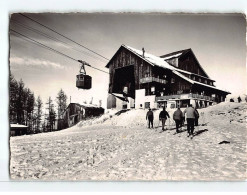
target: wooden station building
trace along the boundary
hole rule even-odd
[[[186,107],[189,103],[198,108],[203,107],[224,101],[229,92],[216,88],[214,84],[214,80],[210,78],[202,67],[191,49],[187,49],[163,55],[159,57],[146,53],[143,47],[142,51],[125,45],[121,45],[106,66],[109,70],[109,87],[107,103],[107,109],[116,108],[116,109],[137,108],[157,108],[161,106],[172,108],[179,106],[182,107]]]

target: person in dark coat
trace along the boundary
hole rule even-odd
[[[195,117],[196,113],[194,107],[193,109],[192,104],[190,104],[189,107],[187,107],[184,111],[184,116],[186,112],[187,123],[187,127],[188,135],[187,137],[191,136],[191,140],[193,138],[194,126],[195,121]]]
[[[199,113],[195,107],[194,111],[195,109],[195,126],[198,126]]]
[[[173,117],[174,122],[175,120],[176,126],[176,133],[179,133],[179,128],[181,124],[181,120],[183,120],[183,114],[179,107],[178,107],[176,111],[174,112]]]
[[[148,120],[148,128],[150,128],[150,123],[152,126],[153,129],[153,120],[154,118],[152,110],[149,108],[149,110],[146,115],[146,120]]]
[[[167,117],[170,118],[170,117],[168,113],[165,108],[164,106],[163,109],[160,113],[159,116],[159,120],[163,121],[162,122],[162,129],[164,132],[165,121],[166,123]]]
[[[238,103],[240,103],[242,101],[240,96],[236,99],[238,99]]]

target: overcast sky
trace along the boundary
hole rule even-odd
[[[98,53],[110,59],[122,44],[128,45],[137,49],[144,47],[146,52],[159,56],[175,51],[190,48],[192,49],[200,63],[209,76],[216,81],[217,88],[225,89],[231,92],[234,97],[246,93],[246,87],[245,30],[246,26],[244,17],[238,14],[218,15],[177,15],[155,14],[102,14],[88,13],[86,14],[26,14],[30,17],[68,37]],[[10,70],[17,80],[22,78],[27,87],[34,91],[36,96],[40,95],[45,103],[49,96],[54,99],[61,88],[71,97],[71,101],[81,103],[85,100],[90,101],[91,97],[94,97],[94,103],[98,104],[98,100],[102,99],[104,107],[106,104],[109,75],[90,68],[86,68],[87,73],[92,76],[93,81],[91,90],[78,90],[75,85],[76,77],[79,70],[79,63],[36,45],[20,38],[13,33],[10,33]],[[10,28],[59,51],[73,58],[86,61],[93,66],[103,70],[108,71],[105,67],[107,61],[74,44],[18,14],[14,14],[11,18],[10,23]],[[27,29],[23,25],[29,26],[69,44],[65,45],[60,42],[54,41],[42,36]]]

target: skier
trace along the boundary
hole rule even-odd
[[[178,107],[176,111],[174,112],[173,117],[174,122],[175,120],[176,126],[176,133],[179,133],[179,127],[181,124],[181,120],[183,120],[183,114],[179,107]]]
[[[187,137],[190,137],[191,135],[191,139],[193,138],[194,126],[196,113],[194,107],[193,109],[192,104],[190,104],[189,107],[187,107],[184,111],[184,116],[186,112],[187,118],[187,130],[188,134]]]
[[[153,120],[154,118],[153,113],[150,107],[149,110],[146,115],[146,120],[148,120],[148,128],[150,128],[150,122],[151,124],[153,129]]]
[[[163,107],[163,111],[160,112],[159,116],[159,120],[163,121],[162,122],[162,129],[164,132],[164,128],[167,117],[170,118],[170,117],[168,113],[165,108],[166,107]]]
[[[242,101],[240,96],[236,99],[238,99],[238,103],[240,103]]]
[[[199,113],[195,107],[194,111],[195,109],[195,126],[198,126]]]

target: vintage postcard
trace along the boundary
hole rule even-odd
[[[10,124],[9,139],[10,156],[9,171],[11,180],[40,181],[92,181],[244,181],[247,177],[247,134],[246,127],[247,115],[246,72],[246,20],[244,14],[217,14],[115,13],[27,13],[11,13],[9,25],[9,120]]]

